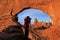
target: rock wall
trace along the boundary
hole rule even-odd
[[[42,32],[40,32],[44,34],[44,33],[46,31],[47,33],[46,34],[49,34],[47,36],[49,36],[49,37],[51,40],[60,40],[59,38],[60,38],[60,37],[57,36],[57,35],[60,35],[58,34],[60,32],[59,28],[60,29],[60,15],[59,15],[60,14],[60,0],[0,0],[0,31],[1,31],[7,27],[11,25],[17,25],[17,22],[13,21],[12,19],[14,19],[16,15],[18,15],[20,11],[21,12],[24,8],[27,8],[30,7],[30,8],[35,8],[36,9],[42,10],[44,12],[49,15],[52,19],[53,20],[53,27],[51,27],[51,28]],[[53,32],[52,31],[57,30],[57,31],[55,31],[54,35],[52,35]],[[54,38],[55,36],[56,35],[56,38]],[[51,35],[50,37],[49,35]],[[57,31],[59,31],[57,32]],[[50,33],[52,33],[50,34]],[[57,35],[56,35],[57,34]],[[53,38],[54,38],[54,39]]]

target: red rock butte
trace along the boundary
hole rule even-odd
[[[51,40],[60,40],[60,0],[0,0],[0,31],[1,31],[7,27],[11,25],[17,25],[17,23],[18,22],[14,21],[14,19],[18,18],[16,16],[22,11],[25,9],[32,8],[38,9],[41,10],[50,16],[53,21],[53,26],[45,30],[41,31],[40,32],[45,36],[46,36]],[[12,19],[13,19],[13,20],[12,20]]]

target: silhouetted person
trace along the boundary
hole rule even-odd
[[[28,40],[29,31],[30,21],[31,23],[31,19],[28,15],[24,20],[24,24],[25,30],[25,40]]]

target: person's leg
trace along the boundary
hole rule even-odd
[[[28,33],[29,29],[27,28],[25,28],[25,40],[29,39],[28,38],[29,32]]]
[[[29,29],[27,27],[26,34],[27,39],[29,34]]]

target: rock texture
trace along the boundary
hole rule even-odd
[[[11,25],[17,25],[17,21],[16,23],[17,19],[16,21],[17,16],[16,15],[20,14],[18,13],[25,9],[29,8],[33,8],[41,10],[47,14],[52,18],[53,22],[53,26],[51,28],[44,30],[40,31],[43,35],[47,37],[51,40],[60,40],[60,0],[0,0],[0,32],[3,32],[1,31]],[[14,20],[15,20],[15,21],[14,22]]]
[[[34,24],[38,23],[38,21],[36,17],[34,20]]]
[[[24,40],[24,36],[23,31],[20,26],[12,25],[8,27],[1,32],[0,33],[0,40]]]

